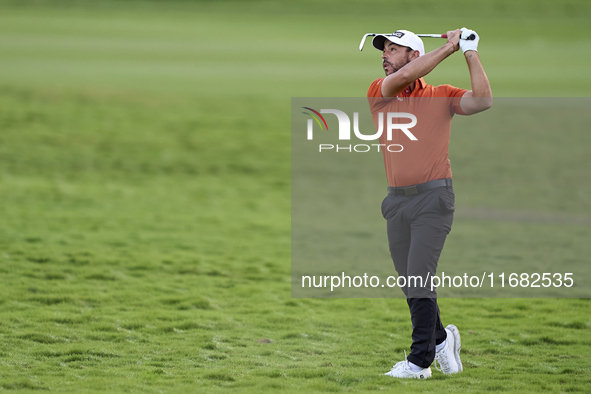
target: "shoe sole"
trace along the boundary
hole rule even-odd
[[[463,370],[463,366],[460,359],[461,341],[459,331],[455,325],[450,324],[445,328],[448,329],[453,334],[454,340],[454,354],[456,361],[458,365],[458,372],[462,372]]]
[[[427,379],[432,377],[432,375],[430,371],[427,375],[427,373],[422,373],[412,376],[407,376],[403,377],[397,376],[393,376],[388,373],[386,373],[383,375],[396,378],[409,379],[407,378],[414,379]]]

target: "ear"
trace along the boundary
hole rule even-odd
[[[412,50],[410,55],[409,57],[410,61],[417,59],[419,56],[420,58],[420,52],[416,50]]]

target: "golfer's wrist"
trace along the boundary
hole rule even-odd
[[[447,44],[451,44],[452,52],[450,53],[452,53],[456,52],[459,48],[459,44],[457,49],[456,46],[453,42],[449,41],[443,46],[446,46]]]

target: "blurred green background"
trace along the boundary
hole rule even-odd
[[[5,390],[122,391],[136,392],[191,391],[368,391],[388,389],[410,391],[589,391],[589,303],[585,300],[441,300],[444,324],[455,322],[463,333],[465,373],[451,378],[436,374],[430,382],[401,382],[381,377],[410,345],[410,324],[404,300],[290,300],[290,97],[363,97],[371,81],[382,75],[379,53],[369,46],[359,53],[358,42],[365,32],[387,32],[402,28],[430,34],[467,26],[481,35],[479,52],[496,97],[589,96],[590,7],[587,1],[437,1],[294,1],[0,1],[0,273],[0,387]],[[531,208],[534,216],[560,214],[561,229],[550,220],[514,220],[526,205],[523,201],[492,206],[500,212],[496,217],[471,215],[454,223],[455,241],[446,245],[447,259],[477,258],[490,265],[499,260],[523,259],[542,242],[559,254],[574,244],[578,252],[589,235],[588,204],[561,208],[559,199],[539,199]],[[428,83],[470,86],[464,59],[455,54],[428,76]],[[461,175],[463,163],[478,163],[481,150],[458,150],[454,173]],[[459,187],[467,207],[483,207],[478,188]],[[471,146],[470,136],[455,135],[451,146]],[[497,142],[480,133],[477,139],[493,153]],[[435,49],[440,40],[426,41],[426,50]],[[573,237],[552,238],[554,230]],[[584,187],[578,201],[589,201]],[[580,259],[579,252],[564,258]]]
[[[3,1],[2,24],[2,82],[19,86],[142,92],[195,95],[209,100],[224,98],[255,97],[270,101],[288,97],[329,96],[363,96],[370,82],[382,73],[379,63],[379,55],[370,45],[360,53],[357,49],[362,35],[367,32],[388,32],[405,27],[418,32],[440,33],[464,26],[477,30],[482,38],[480,53],[496,96],[587,96],[590,86],[589,78],[585,78],[590,58],[588,28],[589,9],[587,1],[516,1],[502,0],[486,2],[460,1],[376,1],[369,3],[353,1],[298,1],[294,2],[250,1],[229,2],[223,1],[28,1]],[[429,82],[435,84],[467,85],[469,81],[462,56],[455,56],[430,75]],[[426,50],[432,50],[441,42],[436,39],[426,39]]]

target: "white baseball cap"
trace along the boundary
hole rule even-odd
[[[425,55],[424,49],[424,45],[420,37],[413,33],[407,30],[398,30],[392,34],[384,35],[378,35],[373,38],[372,42],[373,46],[379,50],[383,51],[385,46],[385,41],[388,40],[396,44],[407,47],[419,51],[420,56]]]

